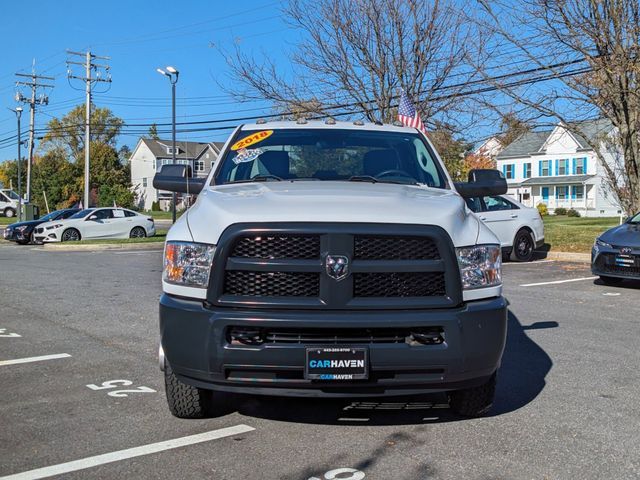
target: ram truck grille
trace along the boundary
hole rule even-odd
[[[279,308],[338,309],[444,308],[459,305],[462,301],[459,272],[451,239],[443,229],[432,226],[362,224],[295,223],[287,224],[234,225],[226,230],[219,240],[206,301],[214,306]],[[346,264],[340,272],[332,271],[329,264],[337,258]]]

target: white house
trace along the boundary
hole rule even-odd
[[[508,193],[526,205],[534,207],[541,203],[546,204],[552,214],[559,207],[576,209],[583,216],[617,216],[620,212],[620,208],[616,200],[606,186],[604,169],[598,160],[595,152],[588,145],[585,139],[566,130],[561,123],[551,130],[525,133],[501,151],[496,158],[498,170],[502,171],[509,185]],[[582,123],[581,130],[593,139],[600,138],[610,132],[612,127],[608,121],[600,120]]]
[[[161,210],[169,210],[172,194],[168,192],[157,191],[152,185],[153,177],[160,166],[172,163],[172,140],[165,140],[146,138],[140,138],[130,157],[131,175],[131,181],[138,207],[144,210],[151,210],[153,202],[159,202]],[[217,142],[206,143],[181,141],[176,143],[176,163],[192,165],[195,175],[199,177],[206,177],[210,171],[215,165],[223,143]]]
[[[498,154],[502,151],[503,147],[502,143],[495,137],[491,137],[487,139],[474,150],[474,154],[488,157],[494,160]]]

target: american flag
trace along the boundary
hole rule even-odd
[[[398,118],[401,123],[406,126],[416,128],[422,131],[425,131],[424,126],[419,114],[407,95],[403,89],[398,109]]]

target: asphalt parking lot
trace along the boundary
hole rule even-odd
[[[640,368],[640,282],[626,282],[616,288],[601,285],[593,279],[587,265],[547,261],[504,265],[505,294],[510,302],[509,334],[494,409],[485,419],[462,420],[452,415],[441,396],[364,401],[237,397],[236,411],[220,418],[192,421],[173,419],[166,406],[162,377],[157,364],[157,302],[160,295],[161,251],[52,252],[0,242],[0,383],[2,390],[0,425],[0,478],[91,478],[332,479],[628,479],[640,477]]]

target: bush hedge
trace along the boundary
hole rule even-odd
[[[567,211],[567,216],[570,217],[580,217],[581,215],[578,211],[572,208]]]
[[[557,215],[567,215],[567,209],[562,207],[559,207],[555,209],[554,214]]]
[[[543,203],[539,203],[537,206],[538,211],[541,216],[547,216],[548,214],[548,210],[547,205]]]

